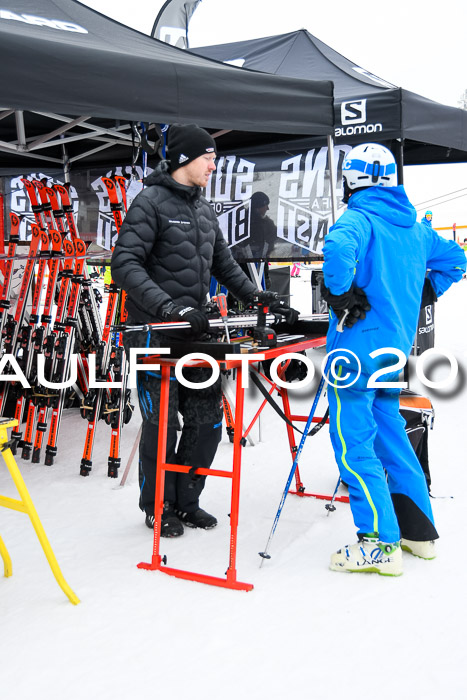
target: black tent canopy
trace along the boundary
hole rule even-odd
[[[111,146],[114,163],[122,152],[114,149],[125,147],[124,153],[131,153],[132,141],[131,122],[172,123],[196,123],[215,132],[219,149],[255,142],[259,144],[300,135],[326,136],[333,132],[333,87],[330,81],[317,81],[263,74],[230,66],[165,44],[110,19],[74,0],[3,0],[0,11],[0,167],[20,168],[37,167],[39,158],[45,163],[64,163],[64,147],[69,160],[80,160],[80,164],[97,163]]]
[[[403,144],[404,164],[426,164],[450,162],[463,162],[467,160],[467,111],[443,105],[393,85],[355,64],[315,37],[303,28],[295,32],[252,40],[192,49],[196,54],[252,69],[278,75],[329,80],[334,83],[335,111],[335,143],[353,144],[372,140],[390,142],[397,139]],[[296,143],[297,149],[302,146],[300,138]],[[397,152],[396,144],[392,144],[393,150]]]

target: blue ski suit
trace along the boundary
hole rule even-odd
[[[337,348],[345,350],[346,361],[336,361],[336,374],[345,379],[346,388],[334,380],[328,389],[330,412],[330,435],[342,479],[348,486],[353,518],[359,534],[377,533],[381,541],[396,542],[402,537],[418,542],[438,538],[434,524],[425,476],[405,432],[405,422],[399,411],[399,387],[368,387],[370,378],[379,368],[390,368],[382,375],[372,377],[376,384],[398,381],[400,369],[393,371],[398,358],[389,352],[371,358],[369,354],[383,348],[396,348],[408,358],[416,332],[422,293],[426,273],[438,297],[462,277],[466,267],[466,257],[460,246],[439,236],[435,230],[416,222],[416,212],[407,197],[403,186],[391,187],[374,186],[354,193],[349,200],[348,208],[326,236],[324,250],[324,282],[334,296],[345,293],[352,285],[363,288],[372,307],[364,319],[338,333],[336,316],[331,311],[327,343],[328,352]]]

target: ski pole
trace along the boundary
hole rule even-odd
[[[328,354],[328,358],[320,381],[318,387],[298,448],[281,498],[266,546],[264,551],[258,553],[261,558],[260,569],[265,559],[269,559],[272,557],[268,553],[268,549],[274,535],[292,480],[294,476],[305,441],[308,436],[310,427],[326,380],[326,377],[332,361],[330,355],[335,348],[339,336],[336,335],[331,349]],[[337,329],[338,333],[343,332],[344,323],[349,313],[349,309],[345,309],[344,313],[338,324]]]
[[[337,509],[334,505],[334,501],[336,497],[339,486],[341,482],[341,479],[339,475],[336,486],[331,499],[330,503],[326,504],[325,507],[328,512],[327,514],[328,516],[330,512],[333,512]]]

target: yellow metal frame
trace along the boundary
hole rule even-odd
[[[9,445],[7,432],[8,428],[18,426],[17,419],[0,418],[0,450],[7,467],[20,496],[20,500],[7,497],[0,495],[0,506],[26,513],[29,517],[57,582],[72,604],[77,605],[80,601],[65,580],[62,574],[43,527]],[[4,577],[12,576],[12,563],[7,548],[0,536],[0,553],[4,566]]]

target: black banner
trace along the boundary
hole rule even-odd
[[[320,256],[326,234],[332,223],[332,204],[327,147],[319,147],[299,152],[239,157],[234,155],[222,156],[217,161],[217,168],[206,188],[206,197],[213,205],[225,238],[234,256],[239,262],[264,260],[275,261],[292,261]],[[342,164],[350,146],[342,146],[334,148],[336,198],[339,216],[343,211]]]
[[[212,205],[226,240],[235,258],[240,262],[265,260],[274,261],[295,261],[320,256],[326,234],[332,223],[332,208],[327,147],[317,147],[296,152],[250,156],[225,155],[216,160],[217,167],[206,188],[205,195]],[[106,249],[110,249],[115,239],[116,232],[106,189],[101,181],[102,176],[122,175],[128,178],[127,200],[129,204],[142,188],[142,170],[138,167],[133,174],[129,166],[125,168],[118,167],[108,171],[92,170],[71,173],[71,196],[78,228],[82,237]],[[20,233],[22,241],[30,239],[30,223],[34,220],[30,204],[20,176],[4,180],[5,208],[5,231],[9,231],[9,211],[27,215],[21,225]],[[338,217],[343,211],[342,199],[342,163],[350,146],[335,146],[334,152],[337,210]],[[27,177],[63,184],[63,175],[37,172]]]

